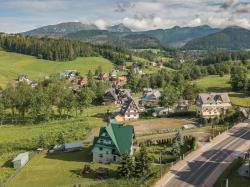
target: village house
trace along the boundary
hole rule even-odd
[[[113,80],[117,78],[117,70],[114,69],[112,70],[111,71],[109,74],[110,79]]]
[[[39,84],[37,82],[29,79],[27,75],[22,75],[18,76],[18,78],[16,80],[17,83],[21,82],[25,82],[33,88],[34,88]]]
[[[117,69],[121,71],[125,71],[126,69],[126,65],[122,64],[123,65],[119,65],[118,64]]]
[[[197,115],[201,117],[202,118],[213,118],[218,117],[223,114],[225,114],[228,109],[232,106],[228,95],[227,93],[200,93],[197,98],[196,102],[197,110]]]
[[[76,70],[66,70],[62,72],[61,71],[59,75],[60,77],[61,78],[66,78],[71,80],[78,76],[79,76],[80,73]]]
[[[111,88],[109,89],[105,92],[105,93],[103,97],[103,103],[106,104],[110,104],[114,103],[115,104],[119,104],[123,103],[124,99],[128,98],[126,97],[131,97],[131,91],[128,89]]]
[[[133,69],[132,69],[134,74],[144,75],[143,74],[143,70],[138,66],[134,66]]]
[[[120,124],[120,123],[114,121],[110,121],[112,122],[105,127],[101,127],[99,131],[99,136],[94,138],[93,145],[92,153],[93,155],[93,162],[104,163],[116,163],[121,161],[121,156],[126,153],[130,155],[132,155],[134,151],[133,145],[135,137],[134,129],[133,126],[129,125]]]
[[[127,77],[125,76],[119,76],[114,80],[112,82],[114,86],[119,86],[124,85],[127,81]]]
[[[185,100],[181,99],[178,103],[178,104],[175,110],[177,111],[175,112],[187,112],[190,106],[190,102],[187,100]]]
[[[101,72],[98,76],[98,79],[101,80],[105,81],[109,80],[109,74],[104,72],[102,74]]]
[[[87,77],[81,77],[79,78],[75,78],[70,81],[72,90],[76,92],[80,91],[80,90],[83,86],[87,85],[88,81]]]
[[[152,90],[152,91],[145,92],[144,96],[140,99],[139,104],[140,107],[148,107],[157,106],[159,104],[161,95],[160,91],[156,90]]]
[[[156,65],[158,64],[154,61],[150,61],[152,62],[149,62],[149,66],[150,65],[154,67],[158,66]]]
[[[115,117],[116,120],[119,121],[136,120],[139,118],[139,109],[134,101],[131,97],[127,97],[124,101],[121,106],[121,108],[119,112]]]

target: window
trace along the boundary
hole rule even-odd
[[[109,151],[106,151],[106,154],[109,154]]]
[[[102,158],[103,158],[103,154],[99,154],[99,157]]]
[[[99,147],[99,150],[102,151],[103,149],[103,147]]]

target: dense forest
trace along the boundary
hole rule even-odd
[[[46,59],[44,60],[63,61],[73,60],[78,57],[97,56],[99,55],[110,60],[116,64],[120,64],[125,61],[127,56],[124,51],[119,48],[104,46],[96,46],[86,43],[76,41],[72,41],[63,39],[39,38],[29,37],[30,36],[16,35],[0,34],[0,47],[7,51],[20,53],[28,55],[36,56],[37,58]]]

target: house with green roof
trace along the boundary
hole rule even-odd
[[[94,138],[92,151],[93,155],[93,162],[104,163],[120,162],[121,160],[121,156],[126,153],[130,155],[132,155],[134,151],[133,146],[134,140],[135,138],[134,127],[130,125],[122,124],[119,123],[115,121],[111,121],[106,127],[101,127],[99,132],[99,136]]]

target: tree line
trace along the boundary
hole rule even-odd
[[[16,84],[8,84],[4,90],[0,91],[0,123],[6,122],[10,123],[31,122],[35,123],[45,121],[49,121],[54,119],[58,119],[67,118],[73,116],[77,116],[83,113],[90,105],[94,103],[101,102],[103,94],[104,94],[106,89],[110,86],[109,84],[101,81],[94,80],[91,72],[89,72],[88,77],[89,82],[88,85],[82,88],[77,92],[73,92],[70,83],[65,79],[60,79],[57,75],[52,76],[48,79],[43,80],[39,82],[37,87],[33,88],[25,82],[20,82]]]

